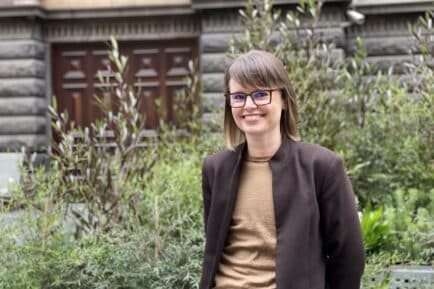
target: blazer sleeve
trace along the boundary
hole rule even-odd
[[[360,281],[364,268],[365,256],[361,230],[352,186],[345,171],[342,159],[336,155],[325,174],[320,197],[321,224],[325,246],[325,252],[327,260],[326,267],[326,281],[330,289],[360,289]]]
[[[207,158],[205,158],[203,162],[202,169],[202,189],[203,199],[204,219],[204,229],[206,234],[207,229],[207,225],[210,208],[211,202],[211,189],[207,175],[208,166],[207,165]]]

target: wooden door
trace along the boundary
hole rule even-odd
[[[155,105],[155,100],[159,99],[163,110],[166,111],[166,120],[173,123],[175,119],[173,107],[177,91],[185,87],[184,80],[188,73],[188,61],[197,56],[197,40],[189,40],[163,41],[119,42],[120,53],[128,57],[128,63],[126,80],[140,91],[139,100],[141,104],[140,111],[146,115],[146,129],[155,129],[159,123],[158,114]],[[59,111],[67,111],[71,119],[79,126],[84,127],[99,118],[101,114],[94,102],[93,94],[101,95],[100,85],[97,75],[97,71],[108,74],[106,69],[109,59],[107,54],[108,46],[104,43],[74,43],[70,44],[52,44],[52,74],[53,92],[56,97]]]

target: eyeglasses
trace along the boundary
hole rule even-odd
[[[232,108],[240,108],[245,106],[246,102],[248,96],[250,96],[253,102],[256,106],[261,106],[266,105],[271,103],[272,99],[272,91],[277,90],[275,89],[270,89],[268,90],[257,90],[253,91],[249,94],[241,92],[237,92],[233,93],[225,94],[225,96],[229,104]]]

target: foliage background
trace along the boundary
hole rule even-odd
[[[200,120],[200,106],[198,102],[199,76],[192,61],[186,91],[178,96],[178,118],[183,125],[175,128],[162,121],[156,137],[148,138],[141,134],[143,121],[137,110],[138,101],[135,91],[122,78],[128,62],[119,52],[116,41],[112,40],[110,49],[111,67],[115,75],[115,85],[106,86],[113,102],[123,104],[113,111],[111,102],[96,98],[105,118],[89,128],[76,128],[65,113],[58,114],[54,103],[51,112],[53,127],[61,141],[52,145],[52,161],[48,168],[33,167],[31,157],[11,201],[4,205],[0,230],[0,288],[197,288],[203,248],[203,227],[200,171],[203,157],[224,147],[221,134],[209,131]],[[433,111],[434,82],[432,68],[427,64],[431,61],[432,33],[432,14],[428,13],[410,31],[415,37],[414,57],[422,57],[418,65],[408,63],[405,75],[397,76],[392,70],[378,71],[366,62],[367,51],[361,38],[356,53],[344,59],[335,56],[335,44],[316,33],[321,15],[321,3],[302,1],[296,11],[284,13],[273,8],[272,1],[250,2],[239,14],[246,28],[230,42],[228,57],[232,57],[254,48],[264,49],[275,53],[285,64],[298,97],[301,139],[329,147],[343,157],[357,197],[368,259],[362,288],[387,288],[387,266],[394,264],[433,264],[433,214],[434,210],[433,167]],[[14,221],[7,219],[10,214],[19,215]],[[113,81],[101,76],[99,81],[106,83]],[[384,277],[372,281],[371,277],[379,274]]]

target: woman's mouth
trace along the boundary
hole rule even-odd
[[[250,115],[245,115],[242,117],[246,120],[251,121],[257,120],[263,117],[263,115],[259,114],[252,114]]]

